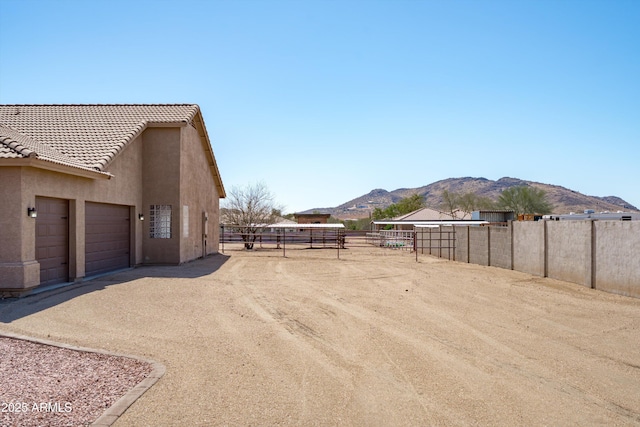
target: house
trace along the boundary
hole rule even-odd
[[[0,295],[24,294],[39,286],[81,281],[85,278],[142,264],[178,264],[217,252],[219,239],[219,199],[226,196],[199,105],[190,104],[171,105],[0,105],[0,258]]]
[[[424,207],[404,215],[399,216],[393,219],[399,221],[439,221],[444,220],[448,221],[457,220],[470,220],[471,216],[470,214],[461,210],[457,209],[450,213]]]
[[[418,224],[435,223],[435,224],[444,223],[448,224],[452,222],[462,224],[462,221],[466,221],[471,220],[471,214],[456,209],[453,213],[448,213],[425,207],[416,210],[407,214],[401,215],[390,220],[372,221],[372,229],[377,230],[385,228],[392,228],[396,230],[413,230],[414,225]]]

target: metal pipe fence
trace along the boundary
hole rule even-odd
[[[347,234],[344,229],[332,227],[298,228],[293,223],[291,228],[283,228],[227,226],[220,226],[220,243],[221,253],[225,252],[225,245],[236,244],[242,245],[246,249],[270,249],[281,250],[286,257],[286,250],[299,248],[318,249],[323,248],[336,249],[338,258],[340,250],[346,248]]]
[[[412,230],[382,230],[376,233],[369,233],[369,241],[374,245],[387,248],[412,251],[414,248],[414,235],[416,233]]]
[[[455,227],[446,227],[439,226],[437,227],[424,227],[416,228],[415,233],[415,239],[416,261],[418,260],[418,253],[432,255],[451,260],[455,260],[456,242],[456,236]]]

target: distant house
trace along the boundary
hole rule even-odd
[[[445,220],[449,221],[454,220],[470,220],[472,216],[468,213],[460,210],[455,210],[453,214],[425,207],[404,215],[393,218],[393,220],[400,221],[434,221]]]
[[[413,230],[414,225],[428,223],[449,223],[453,221],[459,222],[471,220],[471,214],[458,210],[454,211],[453,215],[448,213],[425,207],[403,215],[388,220],[374,221],[372,223],[374,230],[378,230],[391,227],[396,230]]]
[[[201,112],[197,104],[178,105],[0,105],[0,210],[0,294],[24,293],[37,286],[79,281],[84,278],[141,264],[177,264],[217,252],[219,238],[218,229],[219,199],[226,196]]]
[[[309,214],[299,214],[295,213],[294,216],[298,224],[326,224],[330,218],[330,214],[315,213]]]

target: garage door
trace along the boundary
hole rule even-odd
[[[40,197],[36,197],[37,216],[36,220],[36,258],[40,265],[40,285],[47,285],[68,282],[69,276],[69,235],[68,200]]]
[[[85,206],[86,221],[85,226],[85,275],[90,276],[130,267],[130,220],[129,207],[120,205],[93,203],[88,202]]]

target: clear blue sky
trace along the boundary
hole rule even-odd
[[[377,188],[391,190],[425,185],[445,178],[469,176],[496,179],[506,176],[559,185],[593,196],[617,195],[640,208],[640,0],[376,1],[238,1],[0,0],[0,103],[195,103],[200,104],[226,189],[263,181],[288,212],[335,206]]]

